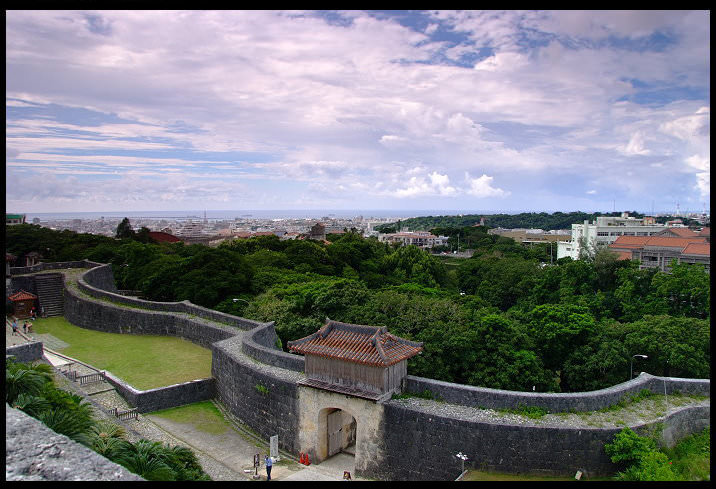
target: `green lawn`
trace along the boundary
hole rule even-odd
[[[221,434],[226,432],[230,427],[229,423],[211,401],[207,400],[183,406],[171,408],[153,412],[152,415],[159,416],[178,423],[190,424],[199,430],[212,434]]]
[[[469,470],[463,479],[465,481],[560,481],[575,480],[574,477],[545,476],[529,475],[510,474],[487,472],[473,470]]]
[[[33,331],[38,334],[48,333],[71,345],[58,351],[100,369],[107,370],[119,377],[137,389],[144,390],[204,378],[211,377],[211,351],[180,338],[163,336],[119,334],[94,331],[74,326],[61,316],[34,320]]]

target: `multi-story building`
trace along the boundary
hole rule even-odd
[[[668,273],[671,269],[671,263],[674,259],[678,263],[702,264],[710,274],[710,244],[705,237],[698,235],[687,237],[668,236],[668,229],[657,236],[621,236],[613,243],[609,245],[610,249],[618,253],[620,259],[639,260],[641,269],[655,268]]]
[[[557,258],[570,257],[575,260],[580,258],[581,254],[587,251],[583,247],[592,250],[599,246],[605,246],[611,244],[621,236],[652,236],[666,229],[667,225],[656,224],[654,218],[649,216],[642,218],[629,217],[627,213],[623,213],[621,217],[599,216],[590,224],[587,219],[581,224],[572,224],[571,241],[558,241]]]
[[[447,245],[448,241],[448,236],[436,236],[428,232],[415,231],[417,232],[403,232],[384,234],[379,234],[379,242],[400,243],[402,246],[413,245],[423,248],[431,248],[438,246]]]
[[[7,214],[6,212],[6,225],[9,225],[24,224],[26,219],[26,215],[24,214]]]
[[[518,242],[527,243],[554,242],[563,241],[570,239],[571,235],[569,231],[565,230],[561,230],[545,231],[541,229],[518,229],[494,228],[488,230],[488,234],[498,235],[511,238]]]

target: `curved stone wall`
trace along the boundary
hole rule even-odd
[[[428,390],[435,398],[446,402],[460,405],[493,409],[517,409],[521,407],[540,407],[552,412],[577,412],[596,411],[615,404],[646,389],[654,393],[664,393],[665,385],[668,393],[678,392],[684,394],[690,394],[710,396],[710,379],[690,379],[657,377],[644,373],[635,379],[608,388],[595,391],[572,393],[543,393],[510,391],[450,383],[431,379],[411,376],[407,376],[405,391],[416,394],[421,394]]]
[[[590,411],[610,405],[645,388],[655,392],[681,392],[710,396],[710,380],[662,378],[643,374],[637,379],[599,391],[567,394],[524,393],[474,387],[409,376],[406,391],[417,393],[427,390],[447,402],[426,401],[421,407],[397,399],[384,402],[383,440],[373,448],[385,458],[367,476],[396,480],[452,480],[460,474],[460,467],[454,455],[460,450],[470,456],[467,466],[498,471],[562,474],[573,474],[578,468],[592,475],[611,473],[614,469],[602,448],[620,428],[544,426],[478,421],[465,417],[444,414],[444,405],[508,409],[524,406],[539,406],[554,411]],[[101,289],[111,278],[111,266],[105,265],[86,272],[77,284],[77,289],[66,283],[65,314],[70,322],[87,328],[121,333],[174,335],[183,337],[212,349],[212,367],[216,396],[235,416],[265,438],[278,434],[281,448],[295,454],[299,449],[299,399],[297,381],[303,378],[304,358],[277,350],[274,324],[257,322],[208,310],[187,302],[159,303],[126,297]],[[709,424],[709,403],[704,405],[676,410],[660,420],[666,442],[698,430]],[[644,424],[634,429],[648,429]]]
[[[11,275],[18,275],[53,270],[76,268],[91,268],[103,265],[102,264],[86,260],[79,261],[59,262],[44,262],[28,267],[10,267],[10,271]]]
[[[384,462],[376,476],[390,480],[455,480],[461,473],[460,461],[454,456],[460,451],[469,457],[466,467],[506,473],[526,473],[548,475],[572,475],[581,469],[587,477],[611,475],[617,469],[603,450],[604,444],[612,442],[614,435],[623,428],[541,426],[527,423],[481,422],[457,415],[445,416],[440,408],[415,408],[394,400],[385,403]],[[656,423],[631,426],[636,432],[648,432],[651,427],[663,428],[662,437],[673,441],[677,436],[682,436],[699,431],[710,424],[710,406],[682,408]]]

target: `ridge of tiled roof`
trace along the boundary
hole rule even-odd
[[[423,350],[423,344],[398,337],[388,332],[386,327],[377,327],[338,322],[327,318],[326,323],[317,331],[308,336],[294,341],[289,341],[287,345],[292,352],[313,355],[367,365],[387,367],[418,354]]]
[[[710,256],[710,243],[697,243],[693,242],[695,243],[690,243],[686,246],[682,252],[682,254],[695,255],[701,255]]]
[[[20,291],[16,293],[9,296],[8,297],[9,299],[14,301],[21,300],[26,300],[35,299],[38,297],[37,296],[31,293],[24,290],[20,290]]]
[[[684,227],[669,227],[657,233],[657,235],[664,236],[668,235],[669,233],[674,234],[680,237],[690,237],[697,236],[698,233],[688,228]]]

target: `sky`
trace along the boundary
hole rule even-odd
[[[699,211],[710,208],[710,12],[703,11],[47,11],[6,11],[6,211],[23,213],[211,209],[371,209],[517,212],[592,211]]]

